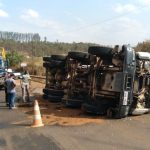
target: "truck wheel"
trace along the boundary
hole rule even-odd
[[[48,95],[48,98],[49,102],[57,103],[62,101],[62,96],[58,96]]]
[[[63,96],[64,95],[64,91],[62,90],[50,89],[44,88],[43,90],[43,94],[44,93],[47,95],[52,95],[59,96]]]
[[[43,59],[43,61],[51,61],[51,56],[44,56]]]
[[[43,67],[48,68],[46,67],[52,68],[57,67],[61,67],[65,66],[65,62],[63,61],[52,60],[49,62],[45,62],[43,63]]]
[[[43,93],[43,97],[42,95],[43,99],[48,99],[48,95],[44,94]]]
[[[48,68],[54,68],[56,66],[48,62],[44,62],[43,65],[43,67]]]
[[[43,67],[47,68],[48,66],[46,62],[44,62],[43,65]]]
[[[113,49],[108,47],[96,46],[91,46],[90,48],[89,46],[88,52],[93,55],[96,55],[101,57],[105,57],[112,56],[112,51]]]
[[[84,61],[86,62],[87,60],[87,62],[91,60],[89,60],[90,56],[88,53],[82,52],[68,52],[68,57],[70,57],[70,58],[83,62],[81,61],[85,62]]]
[[[99,109],[96,105],[92,104],[84,103],[82,105],[82,109],[83,111],[88,113],[91,114],[100,115],[101,113]]]
[[[80,108],[83,102],[82,100],[69,99],[65,100],[65,101],[64,105],[67,107],[74,108]]]
[[[65,65],[65,61],[52,60],[50,63],[53,67],[60,67]]]
[[[51,55],[51,58],[54,60],[62,61],[66,60],[67,56],[68,55]]]

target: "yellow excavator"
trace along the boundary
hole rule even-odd
[[[6,56],[6,52],[4,48],[2,47],[0,47],[0,88],[3,88],[4,86],[5,70],[6,68],[7,70],[7,65]]]
[[[1,56],[4,61],[6,58],[6,52],[4,48],[5,47],[0,47],[0,58]]]

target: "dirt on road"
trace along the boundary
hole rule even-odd
[[[91,116],[88,114],[84,114],[81,109],[72,109],[64,107],[61,103],[52,103],[42,98],[42,89],[44,88],[44,84],[39,83],[35,82],[32,82],[31,85],[31,95],[33,95],[38,102],[40,107],[41,117],[42,115],[42,120],[45,125],[56,125],[71,126],[75,126],[82,125],[90,123],[100,124],[105,120],[102,118],[99,117],[101,116]],[[34,114],[33,107],[29,107],[28,105],[24,105],[20,107],[19,108],[19,109],[28,115],[28,119],[32,122]],[[19,87],[19,84],[18,85]]]

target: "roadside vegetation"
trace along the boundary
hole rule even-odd
[[[45,71],[43,67],[43,63],[42,58],[44,56],[49,56],[53,54],[66,54],[70,51],[81,51],[85,52],[87,51],[89,46],[97,45],[99,44],[91,43],[81,43],[83,42],[77,43],[76,42],[68,43],[60,42],[57,40],[53,42],[49,42],[45,36],[43,40],[42,41],[40,36],[38,33],[32,34],[34,33],[26,33],[8,32],[4,32],[0,31],[0,47],[4,47],[6,51],[8,60],[9,60],[9,66],[18,70],[21,70],[20,64],[23,62],[27,62],[29,72],[32,74],[39,75],[44,75]],[[150,40],[146,40],[148,41],[141,42],[136,45],[135,48],[136,51],[150,51]]]

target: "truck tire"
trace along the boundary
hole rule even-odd
[[[80,108],[83,102],[82,100],[70,99],[65,100],[67,99],[63,99],[63,103],[66,107],[75,108]]]
[[[53,60],[64,61],[67,59],[67,55],[51,55],[51,57]]]
[[[49,95],[59,96],[63,96],[64,95],[64,91],[63,90],[59,90],[53,89],[44,88],[43,91],[44,94]]]
[[[42,95],[43,99],[48,99],[48,95],[44,94],[43,93],[43,97]]]
[[[82,52],[68,52],[68,57],[82,62],[82,61],[85,62],[90,62],[90,58],[89,60],[90,56],[88,53]]]
[[[61,68],[65,66],[65,62],[63,61],[52,60],[49,62],[45,62],[43,63],[43,67],[47,68],[48,66],[48,68],[61,67]]]
[[[48,61],[46,62],[51,61],[51,56],[44,56],[43,59],[43,61]]]
[[[102,57],[107,57],[112,56],[112,51],[113,49],[108,47],[96,46],[91,46],[90,48],[89,46],[88,53],[90,54]]]
[[[100,109],[95,105],[92,105],[87,103],[83,103],[85,104],[82,104],[82,109],[83,111],[91,114],[99,115],[102,113],[98,110]]]
[[[54,68],[56,66],[52,64],[47,62],[44,62],[43,65],[43,67],[48,68]]]
[[[50,102],[57,103],[62,101],[62,96],[60,96],[48,95],[48,101]]]

